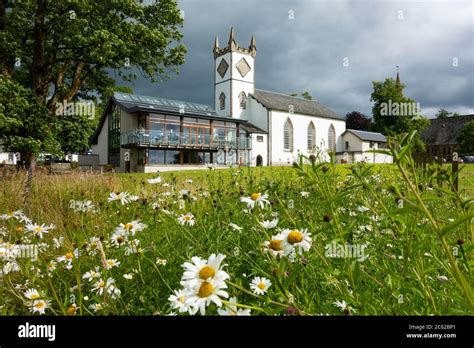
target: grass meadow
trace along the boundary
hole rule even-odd
[[[120,174],[98,175],[83,173],[56,175],[37,174],[31,194],[31,209],[26,212],[21,198],[25,177],[24,172],[0,180],[0,266],[2,270],[0,292],[0,314],[5,315],[250,315],[464,315],[473,313],[472,292],[472,257],[474,177],[474,165],[465,165],[459,175],[460,193],[453,193],[450,188],[453,177],[448,166],[421,172],[400,158],[399,165],[368,165],[298,164],[293,167],[232,168],[220,170],[169,172],[157,174]],[[33,244],[38,257],[24,257],[25,249]]]

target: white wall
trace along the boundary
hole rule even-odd
[[[292,114],[288,112],[276,111],[270,111],[271,132],[271,165],[287,165],[292,163],[298,156],[298,149],[303,155],[310,156],[312,153],[307,150],[307,129],[311,120],[314,123],[316,131],[316,146],[325,151],[327,150],[328,140],[328,132],[331,124],[335,127],[336,141],[336,152],[343,151],[343,141],[341,135],[345,130],[345,121],[343,120],[325,118],[313,116],[309,116],[300,114]],[[283,145],[284,125],[288,117],[293,125],[293,152],[285,151]]]
[[[348,163],[357,162],[363,161],[369,163],[393,163],[393,157],[382,154],[378,154],[367,152],[368,151],[375,150],[379,149],[379,144],[376,142],[373,143],[374,148],[370,148],[370,141],[363,141],[359,138],[353,134],[348,132],[343,136],[344,150],[348,155],[346,159],[345,156],[338,156],[338,159],[344,159],[348,160]],[[348,140],[350,148],[346,151],[345,144]]]
[[[251,166],[256,166],[257,162],[257,157],[258,155],[262,156],[262,166],[266,166],[268,162],[267,153],[267,135],[265,134],[253,134],[251,135],[252,139],[251,161]],[[259,137],[262,136],[263,138],[263,142],[259,142],[257,141],[257,137]]]
[[[109,128],[108,124],[109,120],[108,119],[108,115],[107,115],[100,131],[96,145],[92,145],[92,153],[95,154],[99,155],[99,165],[107,165],[108,163],[108,128]]]
[[[225,116],[231,116],[234,118],[240,118],[241,113],[246,110],[240,109],[239,95],[242,91],[245,92],[248,98],[249,93],[254,93],[255,61],[253,57],[239,52],[229,52],[215,59],[214,73],[215,77],[215,109],[218,115]],[[243,57],[250,67],[250,71],[243,77],[241,75],[236,66]],[[229,66],[224,77],[221,77],[217,70],[222,59],[225,59]],[[220,102],[219,97],[222,91],[226,96],[226,106],[225,110],[220,110]]]
[[[137,115],[129,113],[124,110],[120,107],[121,119],[121,133],[128,132],[138,128],[138,119]],[[121,153],[120,160],[120,167],[119,172],[125,172],[125,164],[124,157],[126,151],[130,152],[130,161],[131,169],[135,168],[137,161],[138,153],[136,149],[131,149],[121,148],[120,153]]]

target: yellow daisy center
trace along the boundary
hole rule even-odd
[[[260,282],[257,286],[259,289],[264,290],[266,287],[266,285],[262,282]]]
[[[101,288],[104,288],[105,287],[105,283],[106,282],[103,281],[99,282],[98,286]]]
[[[116,240],[118,244],[119,243],[120,244],[124,242],[124,237],[122,236],[118,236]]]
[[[34,231],[38,233],[43,230],[42,229],[41,227],[36,227],[35,226]]]
[[[188,221],[192,220],[192,217],[188,215],[185,215],[184,218],[187,222]]]
[[[77,308],[75,306],[72,306],[68,307],[66,311],[67,315],[71,316],[76,314]]]
[[[45,303],[42,301],[38,301],[34,306],[39,309],[43,308],[45,307]]]
[[[269,245],[270,249],[275,250],[273,251],[278,251],[282,250],[282,241],[280,240],[272,240]]]
[[[39,298],[40,296],[38,294],[34,293],[29,296],[31,300],[32,299],[33,300]]]
[[[96,249],[97,247],[97,243],[96,242],[92,242],[90,245],[90,249]]]
[[[13,216],[13,212],[9,212],[8,211],[7,216],[12,217]]]
[[[287,239],[288,243],[293,244],[295,244],[301,242],[303,239],[303,234],[300,232],[296,230],[293,230],[288,234]]]
[[[18,227],[16,227],[16,232],[23,232],[24,230],[24,228],[20,226]]]
[[[185,297],[186,296],[182,295],[178,297],[178,300],[179,302],[184,304],[185,302]]]
[[[259,193],[252,193],[250,196],[251,200],[256,201],[259,197],[260,199],[261,194]]]
[[[131,230],[133,228],[133,224],[129,223],[127,223],[124,228],[127,230]]]
[[[107,260],[107,264],[110,266],[111,266],[115,265],[115,261],[113,260]]]
[[[65,254],[65,258],[69,260],[71,260],[73,257],[74,256],[72,252],[69,252]]]
[[[207,265],[203,267],[202,267],[199,272],[199,277],[204,280],[211,278],[215,276],[215,272],[214,268],[208,265]]]
[[[202,298],[208,297],[209,296],[213,293],[214,289],[214,287],[208,282],[203,282],[200,287],[198,292],[198,296]]]

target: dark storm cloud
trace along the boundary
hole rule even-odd
[[[227,44],[230,26],[235,28],[237,41],[242,46],[249,46],[251,36],[255,35],[257,41],[256,88],[285,93],[309,91],[313,97],[342,115],[355,109],[370,115],[371,108],[370,97],[373,80],[380,81],[396,75],[396,68],[399,64],[402,82],[406,85],[405,94],[420,103],[424,114],[430,117],[441,107],[461,113],[474,113],[474,39],[472,17],[473,6],[471,1],[441,1],[419,2],[397,1],[339,1],[227,0],[179,0],[179,6],[184,11],[185,19],[183,43],[189,48],[185,65],[181,66],[179,75],[172,75],[168,81],[153,85],[142,79],[137,80],[133,88],[136,93],[197,102],[213,105],[213,58],[212,51],[214,36],[218,34],[221,47]],[[456,58],[459,66],[452,66]],[[348,60],[348,66],[343,65],[344,59]]]

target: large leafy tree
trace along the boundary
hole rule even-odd
[[[184,61],[185,47],[178,43],[182,37],[180,30],[183,20],[175,0],[153,0],[149,1],[119,0],[84,1],[62,0],[34,0],[26,1],[0,0],[0,74],[30,90],[31,94],[30,102],[49,111],[48,115],[42,112],[29,117],[44,118],[44,124],[50,125],[46,131],[52,132],[59,127],[54,126],[58,119],[55,111],[58,103],[100,98],[115,87],[115,80],[109,76],[120,76],[126,80],[134,80],[138,73],[154,82],[167,78]],[[31,162],[35,162],[35,153],[31,152],[28,157]],[[2,129],[3,135],[8,130]],[[8,118],[16,118],[10,114]]]
[[[428,120],[417,113],[416,101],[403,95],[404,85],[396,81],[391,78],[387,78],[384,82],[373,81],[373,91],[370,100],[374,102],[372,109],[372,113],[374,122],[372,129],[387,135],[393,135],[410,132],[414,130],[421,130],[429,124]]]
[[[464,155],[474,155],[474,121],[470,121],[464,125],[458,140],[460,144],[460,153]]]
[[[461,116],[457,113],[449,112],[449,111],[443,108],[440,108],[436,114],[435,117],[438,118],[443,118],[454,117]]]
[[[370,100],[375,103],[372,108],[372,113],[374,122],[371,126],[371,130],[379,132],[389,136],[395,136],[399,134],[411,133],[416,130],[417,132],[414,139],[415,150],[420,151],[424,151],[424,144],[421,138],[421,131],[429,125],[429,120],[421,115],[415,100],[407,97],[402,93],[405,85],[401,84],[399,80],[396,81],[391,78],[387,78],[384,82],[373,81],[373,90]]]
[[[356,111],[353,111],[346,114],[346,128],[349,129],[353,129],[357,130],[368,131],[371,123],[371,119],[369,118],[364,114],[360,112]]]

